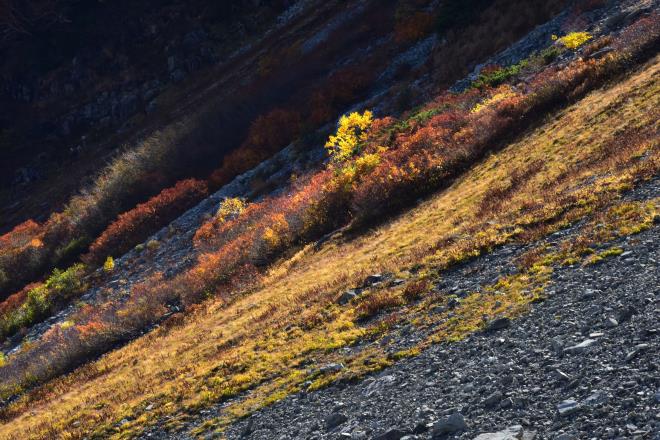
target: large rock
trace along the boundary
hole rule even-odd
[[[536,435],[536,431],[526,431],[522,426],[518,425],[514,425],[504,430],[492,433],[486,433],[478,435],[474,440],[531,440],[535,439]]]
[[[502,317],[493,320],[488,323],[486,327],[486,331],[488,332],[500,330],[509,327],[511,323],[510,319],[506,317]]]
[[[347,416],[341,413],[337,412],[328,416],[325,420],[325,426],[327,431],[329,431],[344,423],[348,420]]]
[[[359,292],[354,289],[352,289],[345,292],[341,295],[337,301],[338,305],[345,305],[358,296]]]
[[[441,438],[447,434],[451,434],[462,431],[466,430],[467,428],[463,415],[457,412],[455,412],[447,417],[443,418],[438,421],[433,425],[432,436],[433,439],[437,439]]]
[[[384,433],[377,435],[372,439],[375,440],[399,440],[403,438],[403,437],[407,435],[407,433],[400,429],[395,428],[389,430]]]
[[[579,403],[572,399],[568,399],[563,401],[557,405],[557,410],[560,416],[568,416],[573,414],[581,410]]]
[[[596,343],[596,340],[592,339],[587,339],[582,342],[576,345],[564,349],[564,352],[570,354],[575,354],[580,353],[584,351]]]

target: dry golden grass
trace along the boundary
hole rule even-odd
[[[89,437],[90,433],[126,439],[167,414],[174,416],[169,423],[176,426],[188,413],[228,397],[241,396],[226,409],[225,417],[206,426],[219,426],[299,389],[305,381],[312,381],[312,390],[335,380],[357,377],[382,368],[401,357],[416,354],[416,348],[389,358],[376,344],[349,357],[337,349],[364,339],[376,339],[386,334],[392,321],[404,319],[423,327],[431,317],[424,309],[443,298],[421,295],[421,301],[406,303],[403,286],[369,293],[344,308],[334,304],[341,290],[356,286],[369,273],[389,271],[402,278],[427,278],[447,267],[518,237],[535,237],[595,211],[606,203],[614,203],[620,191],[632,187],[638,177],[657,174],[660,157],[656,136],[621,149],[606,148],[613,138],[630,130],[658,130],[657,110],[660,106],[660,58],[656,58],[632,75],[611,88],[593,92],[580,102],[556,114],[500,152],[488,157],[448,188],[398,218],[356,238],[336,238],[315,252],[310,245],[291,259],[275,266],[260,287],[229,304],[208,302],[178,323],[163,327],[23,397],[6,410],[0,439],[63,439]],[[455,312],[456,316],[442,325],[427,343],[456,340],[483,326],[482,314],[515,316],[524,312],[529,302],[539,297],[549,269],[538,267],[528,273],[500,281],[494,288],[498,296],[470,296]],[[395,316],[359,324],[360,309],[372,295],[397,301],[383,301],[387,307],[398,307]],[[497,205],[482,209],[491,189],[527,167],[534,167]],[[309,371],[328,362],[343,362],[347,369],[323,376]],[[421,270],[414,275],[408,269],[421,263]],[[117,422],[125,418],[130,420],[119,427]],[[645,213],[645,222],[656,212]],[[634,226],[621,233],[637,231]]]

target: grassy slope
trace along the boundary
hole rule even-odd
[[[0,438],[79,438],[90,431],[128,436],[163,415],[179,414],[171,423],[178,423],[183,409],[193,410],[250,389],[247,399],[234,401],[226,414],[238,416],[296,390],[309,379],[315,388],[337,379],[359,376],[393,362],[378,346],[370,346],[347,358],[336,349],[356,342],[378,338],[389,330],[382,319],[359,325],[357,315],[370,307],[398,307],[401,313],[391,319],[410,320],[421,326],[430,324],[424,310],[425,302],[405,304],[400,288],[367,293],[358,303],[341,308],[333,304],[340,291],[354,286],[369,273],[391,270],[403,278],[430,277],[449,265],[503,242],[541,233],[591,213],[605,203],[616,203],[617,192],[629,188],[641,166],[655,174],[660,160],[657,141],[637,143],[629,148],[603,149],[604,145],[627,130],[648,127],[658,130],[657,110],[660,106],[660,58],[656,58],[628,78],[610,88],[593,92],[580,102],[551,117],[500,152],[489,157],[446,190],[389,223],[355,238],[337,237],[317,251],[309,247],[275,267],[260,288],[227,306],[216,302],[170,326],[142,338],[21,399],[10,408],[13,419],[0,428]],[[440,327],[433,340],[455,340],[480,327],[482,313],[515,315],[524,312],[527,303],[539,295],[524,293],[544,280],[530,275],[498,286],[504,293],[495,306],[483,300],[468,300],[456,314],[462,319]],[[348,367],[338,375],[318,376],[309,370],[332,361],[342,361]],[[492,196],[494,187],[508,192],[499,208],[484,208],[483,199]],[[511,175],[530,169],[522,181],[510,182]],[[424,268],[414,275],[405,270],[421,262]],[[124,418],[131,420],[118,429],[113,424]],[[654,208],[645,207],[644,219],[650,217]],[[156,404],[154,411],[143,410],[150,403]]]

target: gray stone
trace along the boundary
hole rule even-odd
[[[371,286],[377,283],[379,283],[385,280],[385,276],[381,274],[373,274],[371,275],[370,275],[365,279],[364,284],[366,286]]]
[[[325,426],[327,431],[329,431],[344,423],[348,420],[348,417],[341,413],[334,413],[330,415],[325,419]]]
[[[338,305],[344,305],[348,304],[351,300],[357,297],[358,295],[357,291],[354,289],[352,289],[345,292],[341,295],[337,301]]]
[[[494,331],[502,329],[509,327],[511,323],[510,319],[506,317],[501,317],[503,318],[498,318],[493,320],[488,323],[486,327],[486,331]]]
[[[493,407],[499,403],[502,399],[503,395],[500,391],[496,391],[490,395],[484,400],[483,405],[488,408]]]
[[[373,437],[373,440],[399,440],[403,438],[407,433],[399,429],[395,428],[389,430],[384,433],[377,435]]]
[[[596,343],[596,340],[592,339],[587,339],[582,342],[576,345],[564,349],[564,352],[567,353],[571,354],[580,353],[584,351],[589,347]]]
[[[322,374],[326,374],[338,372],[344,369],[345,368],[343,364],[333,363],[322,366],[318,371]]]
[[[611,328],[617,327],[619,324],[617,320],[611,317],[606,319],[605,324],[606,327]]]
[[[588,397],[583,401],[583,404],[589,406],[596,406],[604,404],[609,400],[609,396],[603,391],[599,390],[594,392]]]
[[[450,434],[466,430],[467,428],[463,415],[455,411],[454,413],[437,421],[433,426],[432,434],[432,438],[436,439],[441,437],[446,434]]]
[[[641,353],[649,348],[649,344],[639,344],[630,352],[626,355],[625,362],[629,362],[639,355]]]
[[[490,433],[485,433],[481,434],[474,438],[474,440],[533,440],[536,436],[536,431],[529,431],[525,430],[522,426],[518,425],[514,425],[501,431]]]
[[[568,416],[577,412],[581,409],[579,404],[575,400],[569,399],[564,401],[557,405],[557,409],[560,416]]]

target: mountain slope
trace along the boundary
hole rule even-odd
[[[92,425],[104,432],[128,432],[184,409],[193,414],[218,399],[250,390],[245,397],[222,409],[222,417],[237,415],[269,403],[303,386],[311,389],[378,370],[427,346],[428,341],[457,340],[482,327],[482,316],[519,316],[542,292],[552,263],[530,264],[537,260],[544,261],[542,253],[528,261],[519,273],[493,278],[491,286],[499,295],[470,294],[452,313],[462,319],[450,319],[446,312],[428,314],[430,309],[445,305],[450,298],[443,294],[427,293],[447,265],[514,239],[534,244],[535,238],[610,204],[606,217],[595,214],[594,223],[602,223],[614,236],[649,227],[657,216],[657,205],[635,204],[623,211],[617,194],[630,187],[647,165],[657,170],[657,142],[642,142],[627,150],[607,150],[607,144],[632,127],[649,127],[655,134],[659,61],[657,57],[619,83],[595,92],[554,116],[468,172],[446,190],[411,211],[369,233],[356,237],[335,238],[315,250],[311,246],[273,268],[258,288],[229,303],[221,301],[160,329],[47,386],[31,399],[17,404],[15,411],[27,404],[30,412],[16,418],[2,430],[42,433],[65,430],[79,436]],[[542,166],[511,190],[499,209],[483,211],[483,198],[506,177],[538,160],[542,160]],[[341,291],[360,285],[367,274],[390,273],[402,280],[392,283],[374,278],[366,284],[371,287],[346,307],[334,304]],[[418,335],[403,346],[376,343],[410,322]],[[559,217],[551,203],[569,193],[578,202],[572,205],[558,203]],[[574,240],[587,246],[608,236],[587,230],[589,241]],[[567,257],[581,259],[581,249],[561,249]],[[538,211],[533,208],[536,199],[545,201]],[[394,314],[380,315],[380,310],[395,310]],[[523,206],[530,214],[520,215]],[[330,365],[344,364],[340,370]]]
[[[370,111],[354,112],[341,119],[335,136],[322,146],[328,127],[321,128],[301,144],[291,145],[221,188],[147,241],[78,280],[75,266],[1,305],[31,327],[8,339],[0,358],[1,438],[187,438],[201,436],[363,438],[399,428],[382,438],[399,438],[414,428],[450,416],[453,408],[469,419],[469,427],[458,430],[470,439],[480,431],[502,429],[529,411],[528,429],[556,435],[590,430],[585,404],[558,419],[548,412],[555,403],[531,401],[532,393],[491,387],[484,378],[484,366],[472,365],[485,350],[507,349],[491,334],[512,325],[505,334],[520,342],[515,352],[527,361],[510,365],[511,379],[532,386],[545,372],[537,367],[535,355],[559,365],[552,368],[576,369],[583,349],[615,360],[602,326],[617,320],[612,341],[640,340],[629,355],[636,371],[644,376],[619,397],[636,393],[624,406],[613,404],[592,414],[603,419],[626,408],[644,414],[630,418],[640,436],[656,428],[647,408],[654,377],[643,363],[657,353],[653,330],[635,335],[635,327],[625,323],[634,314],[646,325],[653,319],[654,274],[647,276],[638,269],[654,263],[658,213],[660,20],[653,6],[658,2],[631,1],[577,14],[585,30],[568,33],[553,43],[547,33],[569,20],[567,12],[510,49],[518,55],[512,65],[480,66],[472,77],[456,86],[461,92],[435,94],[422,105],[395,117],[375,118]],[[410,396],[426,386],[421,378],[427,364],[447,347],[457,363],[480,377],[451,403],[432,404],[433,393],[418,405],[402,403],[399,414],[382,379],[410,371]],[[555,360],[546,348],[529,351],[529,332],[540,319],[539,333],[560,337],[553,349],[566,355]],[[638,293],[630,283],[620,283],[623,293],[594,282],[595,273],[614,281],[618,268],[638,280]],[[357,108],[394,108],[400,95],[373,93]],[[564,299],[582,304],[566,306],[565,314],[588,313],[589,319],[568,320],[553,328],[551,317]],[[374,417],[354,417],[351,411],[361,411],[359,392],[378,396]],[[428,433],[425,426],[418,427],[420,436],[455,435],[440,421]],[[431,94],[435,76],[418,71],[418,88]],[[283,432],[288,426],[271,426],[296,415],[295,432]],[[629,305],[643,297],[650,307],[628,313]],[[539,383],[544,398],[556,400],[561,394]],[[477,392],[497,393],[488,404],[480,405]],[[616,313],[602,308],[608,298],[619,302]],[[502,410],[491,420],[481,406]],[[595,285],[606,293],[580,295]],[[585,385],[577,378],[561,391]],[[583,347],[569,348],[588,336],[592,340]],[[589,393],[580,388],[573,397],[583,400]],[[601,384],[605,395],[614,393],[614,386]],[[443,374],[456,375],[449,364]],[[256,413],[251,423],[240,418]]]

